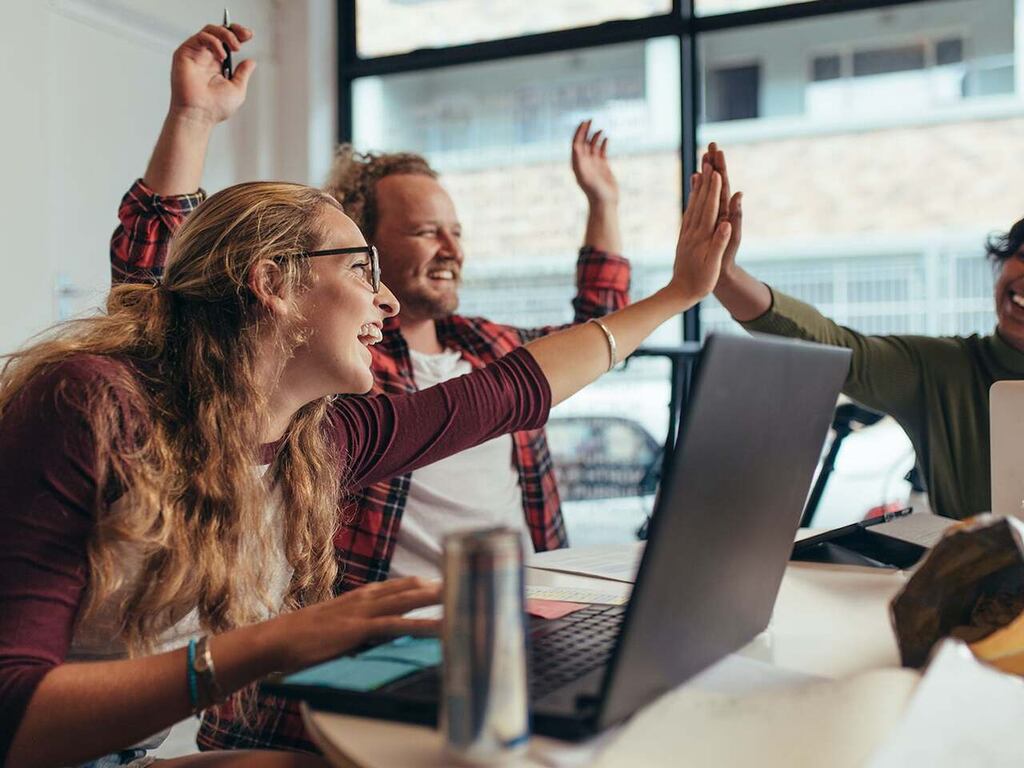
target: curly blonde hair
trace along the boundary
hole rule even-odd
[[[421,175],[437,179],[438,174],[423,156],[413,153],[359,153],[349,144],[341,144],[336,149],[324,190],[340,202],[348,216],[352,219],[368,239],[372,240],[376,233],[378,217],[376,186],[379,181],[387,176],[403,174]]]
[[[248,286],[248,275],[256,263],[269,258],[279,265],[282,284],[301,292],[312,279],[308,260],[297,256],[322,242],[322,212],[338,203],[321,191],[294,184],[263,182],[231,186],[200,205],[173,238],[165,276],[160,285],[119,285],[110,292],[105,314],[71,322],[57,334],[9,357],[0,376],[0,429],[27,384],[56,365],[83,354],[106,356],[125,363],[123,373],[62,395],[81,414],[94,438],[98,484],[96,523],[88,545],[89,593],[82,617],[88,617],[121,589],[128,595],[116,604],[119,634],[131,653],[149,652],[161,634],[194,608],[205,631],[218,632],[329,597],[336,572],[332,541],[340,495],[342,457],[324,430],[329,398],[310,402],[294,415],[266,480],[256,474],[265,400],[255,386],[259,351],[267,338],[289,351],[302,341],[296,334],[281,330]],[[265,516],[269,484],[279,487],[285,507],[283,543],[294,574],[283,602],[269,597],[264,567],[274,539]],[[141,551],[142,577],[132,584],[125,579],[123,546],[126,542]],[[110,488],[122,490],[126,503],[112,504]]]

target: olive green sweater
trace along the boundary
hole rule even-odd
[[[773,304],[765,314],[742,325],[749,331],[797,338],[852,349],[853,355],[844,393],[866,406],[890,415],[903,427],[913,444],[935,513],[960,519],[991,509],[989,426],[989,389],[995,380],[1024,379],[1024,354],[1008,345],[998,334],[982,337],[866,336],[834,323],[811,306],[773,289]]]

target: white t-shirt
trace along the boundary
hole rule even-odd
[[[524,537],[524,552],[533,552],[524,517],[519,475],[514,462],[514,444],[510,435],[504,435],[413,472],[390,570],[390,577],[418,575],[430,578],[440,578],[441,544],[445,534],[461,530],[502,526],[521,530]],[[414,378],[420,390],[471,372],[473,367],[457,351],[449,349],[435,356],[410,350]]]

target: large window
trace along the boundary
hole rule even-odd
[[[436,48],[506,38],[663,14],[671,10],[672,0],[618,0],[602,2],[591,0],[432,0],[357,0],[358,51],[364,57],[402,53],[423,48]]]
[[[734,188],[744,190],[743,264],[758,277],[866,333],[987,334],[994,325],[991,270],[982,257],[984,239],[1022,216],[1014,162],[1024,130],[1024,85],[1015,0],[940,0],[857,2],[862,10],[844,11],[839,3],[732,0],[600,3],[546,2],[540,12],[529,2],[488,4],[486,23],[477,18],[484,5],[442,0],[358,0],[356,45],[342,60],[342,135],[362,148],[419,150],[438,167],[463,219],[468,256],[462,310],[525,326],[562,322],[570,317],[574,253],[581,241],[586,206],[569,170],[569,139],[578,120],[590,117],[610,136],[613,167],[620,180],[624,249],[634,262],[633,297],[644,296],[664,281],[671,264],[685,179],[709,139],[727,149]],[[616,419],[627,414],[658,442],[666,437],[669,363],[645,358],[564,405],[558,443],[566,454],[564,483],[585,496],[588,481],[596,496],[611,490],[572,465],[584,446],[646,443]],[[859,518],[868,508],[906,494],[903,474],[913,463],[913,451],[898,426],[887,420],[848,439],[822,502],[819,525]],[[652,343],[670,345],[737,328],[712,298],[684,323],[666,324]],[[431,14],[460,13],[464,25],[435,25]],[[442,49],[373,58],[428,46]]]

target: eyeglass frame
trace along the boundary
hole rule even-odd
[[[374,294],[379,294],[381,283],[381,274],[379,258],[379,253],[374,245],[349,247],[299,252],[300,257],[311,257],[348,254],[365,253],[370,257],[370,286]]]

